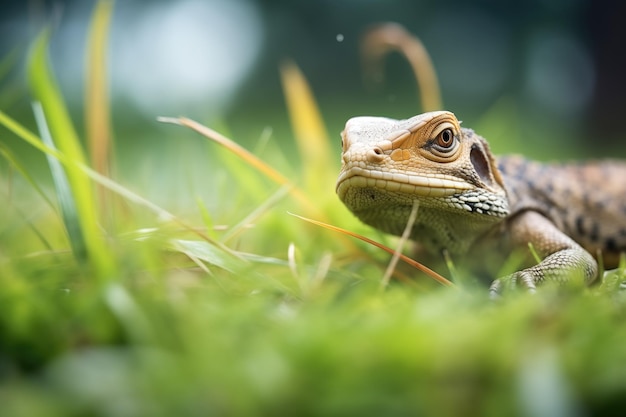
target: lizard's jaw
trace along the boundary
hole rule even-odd
[[[494,219],[505,217],[509,212],[507,201],[501,195],[476,187],[472,184],[458,177],[444,174],[424,175],[412,175],[367,169],[359,166],[344,166],[338,180],[336,190],[339,197],[346,206],[354,213],[368,223],[374,222],[364,219],[382,215],[378,212],[389,209],[396,210],[401,206],[411,207],[414,200],[418,200],[422,209],[428,208],[463,214],[469,214],[473,213]]]
[[[399,193],[416,198],[423,197],[442,197],[449,196],[473,189],[474,186],[454,176],[441,174],[430,176],[388,172],[353,166],[342,171],[337,182],[336,191],[341,200],[345,202],[346,195],[350,189],[375,189],[382,192]]]

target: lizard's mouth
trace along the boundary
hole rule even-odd
[[[474,186],[453,176],[440,174],[435,176],[411,175],[373,170],[354,166],[347,169],[342,170],[337,182],[336,191],[340,199],[345,202],[348,193],[357,189],[367,189],[376,190],[377,193],[402,195],[408,198],[423,197],[443,197],[455,195],[474,188]]]

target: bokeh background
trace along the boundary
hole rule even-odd
[[[116,2],[110,36],[109,69],[116,148],[123,172],[125,154],[130,156],[134,170],[141,156],[152,155],[155,165],[168,163],[154,154],[167,146],[172,129],[155,122],[156,116],[188,116],[226,132],[235,140],[251,148],[268,129],[289,158],[293,143],[279,78],[279,65],[289,59],[301,67],[318,99],[330,136],[336,139],[346,119],[356,115],[380,115],[403,119],[420,112],[415,81],[407,63],[397,54],[386,59],[386,81],[376,84],[364,82],[359,52],[360,36],[373,24],[390,21],[399,23],[421,38],[430,53],[439,76],[445,107],[491,141],[496,152],[522,152],[542,159],[563,159],[592,156],[626,156],[626,135],[622,123],[626,90],[624,3],[608,0],[532,0],[519,2],[432,0],[192,0],[158,1],[125,0]],[[79,126],[82,122],[85,43],[94,1],[30,1],[3,1],[0,16],[0,52],[5,62],[12,62],[10,73],[1,80],[0,108],[27,124],[32,120],[24,67],[30,42],[47,23],[55,28],[50,51],[56,74]]]

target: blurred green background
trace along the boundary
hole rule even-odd
[[[496,153],[519,152],[544,160],[626,155],[621,115],[626,88],[623,46],[626,35],[624,5],[613,1],[539,0],[525,2],[349,0],[292,1],[214,0],[148,1],[116,1],[110,30],[108,68],[115,149],[112,179],[232,249],[259,256],[235,262],[213,244],[194,235],[167,216],[158,216],[132,198],[119,198],[112,224],[97,224],[106,239],[105,257],[114,263],[116,276],[101,282],[70,250],[66,223],[54,203],[46,204],[42,196],[64,197],[52,186],[47,160],[3,127],[0,131],[0,151],[10,150],[37,181],[30,182],[5,155],[0,161],[0,243],[0,415],[109,415],[289,415],[305,409],[304,415],[491,415],[554,416],[623,414],[626,391],[623,269],[599,287],[568,292],[544,291],[534,297],[517,296],[500,303],[488,302],[486,287],[459,281],[459,291],[434,288],[413,270],[406,273],[417,278],[380,292],[379,282],[388,262],[387,255],[299,221],[285,212],[302,212],[306,206],[290,195],[275,203],[279,186],[190,130],[157,122],[157,116],[188,116],[212,127],[251,150],[301,187],[313,205],[338,225],[391,242],[360,223],[334,198],[334,182],[320,173],[323,192],[311,193],[304,180],[280,81],[279,66],[290,59],[301,68],[317,98],[337,157],[327,164],[332,179],[339,168],[339,133],[348,117],[371,114],[404,119],[420,112],[415,80],[407,63],[398,54],[388,57],[384,83],[364,82],[359,53],[359,37],[373,24],[394,20],[422,39],[437,68],[445,106],[491,142]],[[0,17],[0,109],[37,133],[25,73],[31,43],[47,24],[53,27],[49,56],[80,135],[84,140],[85,50],[94,1],[37,1],[3,2]],[[203,250],[182,251],[181,241]]]
[[[111,31],[109,65],[118,150],[157,146],[163,127],[153,122],[158,115],[187,115],[209,124],[224,123],[239,143],[254,144],[265,128],[270,127],[278,140],[290,146],[289,131],[277,67],[284,59],[292,59],[304,70],[318,99],[330,134],[337,137],[347,117],[366,114],[405,118],[420,112],[415,82],[407,64],[397,55],[387,59],[385,83],[364,83],[358,48],[361,34],[374,23],[396,21],[423,40],[432,57],[440,79],[445,106],[472,128],[487,126],[483,132],[499,152],[519,151],[546,158],[572,157],[591,154],[600,156],[626,153],[621,126],[622,101],[626,93],[624,50],[626,30],[620,22],[626,10],[622,3],[608,0],[538,0],[507,3],[493,0],[472,1],[344,0],[295,1],[287,0],[213,0],[147,1],[117,1]],[[12,114],[30,113],[21,67],[26,47],[45,22],[55,25],[51,54],[58,78],[75,112],[79,116],[83,96],[84,48],[92,1],[31,1],[3,3],[0,18],[0,48],[3,56],[14,50],[18,61],[13,77],[3,78],[3,93],[0,105]],[[490,116],[504,120],[503,126],[492,129],[484,120]],[[127,132],[134,137],[132,143],[124,138]]]

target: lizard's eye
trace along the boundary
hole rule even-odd
[[[451,129],[448,128],[439,133],[436,138],[436,144],[440,147],[444,149],[448,149],[449,148],[453,145],[454,141],[454,135]]]
[[[455,135],[456,129],[447,126],[442,128],[430,142],[429,140],[430,145],[429,149],[430,153],[435,159],[439,159],[442,162],[453,160],[457,157],[460,149],[460,145],[459,138]]]
[[[445,117],[436,118],[429,123],[426,123],[422,132],[419,152],[431,161],[444,163],[456,161],[461,153],[463,147],[462,145],[463,133],[457,120],[449,114],[444,114]]]

